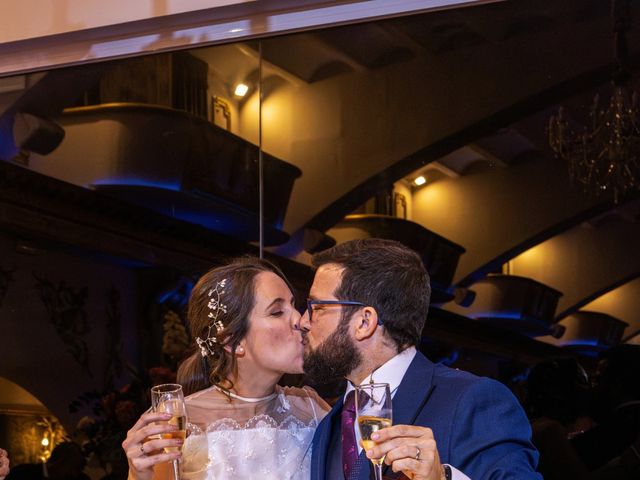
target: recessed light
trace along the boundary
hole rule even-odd
[[[234,94],[239,97],[244,97],[250,88],[245,84],[241,83],[237,85],[235,89]]]
[[[414,184],[418,186],[424,185],[426,182],[426,178],[422,175],[414,179]]]

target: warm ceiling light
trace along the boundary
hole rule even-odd
[[[250,88],[245,84],[241,83],[237,85],[235,89],[234,94],[239,97],[244,97]]]
[[[415,177],[414,184],[418,186],[424,185],[426,183],[426,179],[424,176],[420,176],[416,178]]]
[[[45,447],[46,447],[49,445],[49,441],[48,438],[44,437],[41,441],[41,445]]]

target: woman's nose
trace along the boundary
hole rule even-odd
[[[301,328],[300,329],[301,314],[296,310],[295,309],[291,317],[291,328],[296,331],[300,330]]]

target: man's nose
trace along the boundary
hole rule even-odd
[[[309,331],[309,326],[308,311],[305,310],[303,314],[297,316],[297,321],[293,327],[295,331],[296,330],[301,331],[303,334]]]

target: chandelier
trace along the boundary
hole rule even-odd
[[[640,189],[640,112],[638,108],[638,93],[629,93],[625,86],[630,77],[627,62],[628,53],[625,34],[630,25],[630,0],[612,0],[613,29],[615,37],[616,66],[612,78],[612,90],[610,102],[602,104],[599,94],[595,96],[587,118],[582,129],[573,129],[562,106],[550,119],[548,130],[549,144],[556,157],[567,162],[571,183],[582,186],[584,192],[597,196],[608,194],[613,196],[614,202],[618,202],[619,197]]]

